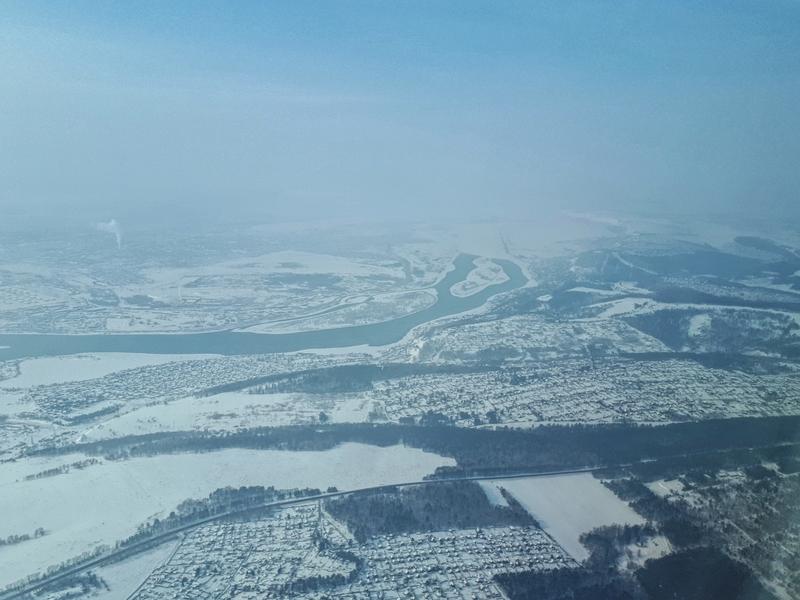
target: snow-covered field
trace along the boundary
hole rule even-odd
[[[180,541],[174,540],[162,544],[150,550],[133,556],[120,562],[100,567],[93,570],[96,575],[105,581],[109,589],[103,589],[93,597],[97,600],[127,600],[133,592],[137,590],[154,569],[163,564],[168,560],[178,545]]]
[[[107,461],[63,474],[25,481],[24,476],[84,459],[83,455],[31,459],[0,465],[0,514],[6,515],[0,523],[0,537],[34,532],[40,526],[48,532],[44,536],[3,549],[0,564],[0,587],[103,544],[111,544],[134,533],[138,525],[155,517],[163,517],[186,498],[203,498],[216,489],[228,486],[262,485],[282,488],[335,486],[344,490],[384,484],[419,480],[440,466],[455,465],[452,459],[400,445],[383,448],[348,442],[327,451],[292,452],[288,451],[231,449],[205,453],[163,455],[119,461]]]
[[[564,475],[506,480],[499,480],[494,483],[508,490],[520,503],[561,546],[578,561],[588,557],[588,552],[579,540],[581,534],[600,526],[615,524],[642,524],[644,520],[588,472]]]
[[[371,398],[362,394],[341,394],[334,396],[286,393],[266,394],[252,394],[245,392],[227,392],[209,397],[189,397],[166,403],[159,403],[141,407],[93,426],[80,434],[82,440],[89,441],[132,435],[172,431],[205,430],[223,430],[227,431],[257,427],[317,423],[321,411],[325,413],[330,422],[365,422],[372,404]]]

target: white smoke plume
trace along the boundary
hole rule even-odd
[[[121,228],[119,224],[116,220],[112,218],[109,222],[101,222],[96,224],[97,230],[107,233],[111,233],[115,236],[118,249],[121,249],[122,241],[122,232]]]

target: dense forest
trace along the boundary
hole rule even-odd
[[[357,392],[371,389],[374,382],[400,378],[414,375],[435,374],[459,374],[486,371],[488,367],[407,363],[386,363],[384,364],[356,364],[325,367],[263,376],[229,383],[205,389],[195,395],[200,396],[210,396],[230,391],[249,390],[253,393],[338,393]]]
[[[519,526],[536,525],[536,521],[508,494],[504,494],[509,506],[494,506],[489,502],[485,493],[478,484],[471,482],[451,482],[435,485],[426,485],[353,495],[327,500],[325,504],[326,509],[332,516],[345,523],[359,542],[378,535],[495,526]]]
[[[774,600],[774,596],[761,585],[746,566],[730,558],[715,548],[697,548],[669,555],[659,559],[647,561],[644,567],[637,572],[637,578],[651,600],[671,600],[677,598],[684,600]]]
[[[31,453],[66,453],[79,452],[116,458],[155,455],[167,453],[212,451],[227,448],[247,448],[297,450],[325,450],[345,442],[357,442],[381,446],[404,444],[455,458],[458,464],[456,468],[440,469],[438,476],[493,474],[573,468],[635,465],[640,470],[664,469],[671,463],[676,469],[705,462],[711,467],[730,461],[736,464],[756,464],[768,456],[781,455],[783,462],[792,465],[798,456],[797,432],[800,428],[800,417],[779,417],[726,419],[655,426],[624,424],[544,426],[529,430],[507,429],[467,429],[448,426],[430,426],[375,424],[346,424],[260,428],[237,432],[185,432],[132,436],[89,443],[71,444]],[[659,459],[660,466],[638,462]]]

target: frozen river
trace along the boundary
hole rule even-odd
[[[264,334],[229,330],[216,332],[183,334],[102,334],[80,335],[46,334],[0,334],[0,360],[28,357],[96,352],[117,352],[163,354],[215,354],[232,355],[298,351],[317,348],[337,348],[361,345],[381,346],[400,340],[414,327],[436,319],[478,308],[494,295],[521,287],[528,282],[520,267],[510,260],[497,260],[508,276],[508,281],[488,287],[472,295],[464,297],[455,296],[449,291],[453,285],[464,280],[472,269],[475,256],[461,254],[455,258],[453,268],[435,286],[438,298],[436,303],[426,309],[392,320],[364,325],[281,334]]]

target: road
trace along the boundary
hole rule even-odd
[[[456,481],[482,481],[539,477],[595,472],[610,469],[628,468],[637,465],[666,459],[695,456],[738,450],[751,450],[798,444],[794,442],[757,446],[727,448],[696,451],[620,464],[578,468],[510,474],[469,476],[424,480],[381,485],[343,491],[339,491],[277,501],[218,514],[183,525],[136,543],[110,551],[94,558],[89,559],[43,579],[29,584],[16,590],[0,593],[0,600],[12,600],[21,599],[28,593],[105,563],[112,562],[126,555],[136,553],[168,540],[179,534],[205,524],[242,514],[274,507],[294,505],[352,494],[366,493],[394,488],[424,485],[432,485]]]
[[[0,594],[0,600],[12,600],[24,598],[26,594],[68,578],[90,569],[137,553],[169,540],[180,534],[203,525],[246,513],[277,507],[284,507],[354,494],[368,493],[400,487],[432,485],[457,481],[481,481],[553,476],[600,471],[610,467],[600,466],[541,472],[517,473],[513,474],[469,476],[414,481],[380,485],[343,491],[329,492],[277,501],[230,511],[203,518],[158,534],[145,540],[120,548],[116,548],[99,556],[86,560],[43,579],[28,584],[18,589]],[[616,465],[617,469],[632,465]]]

